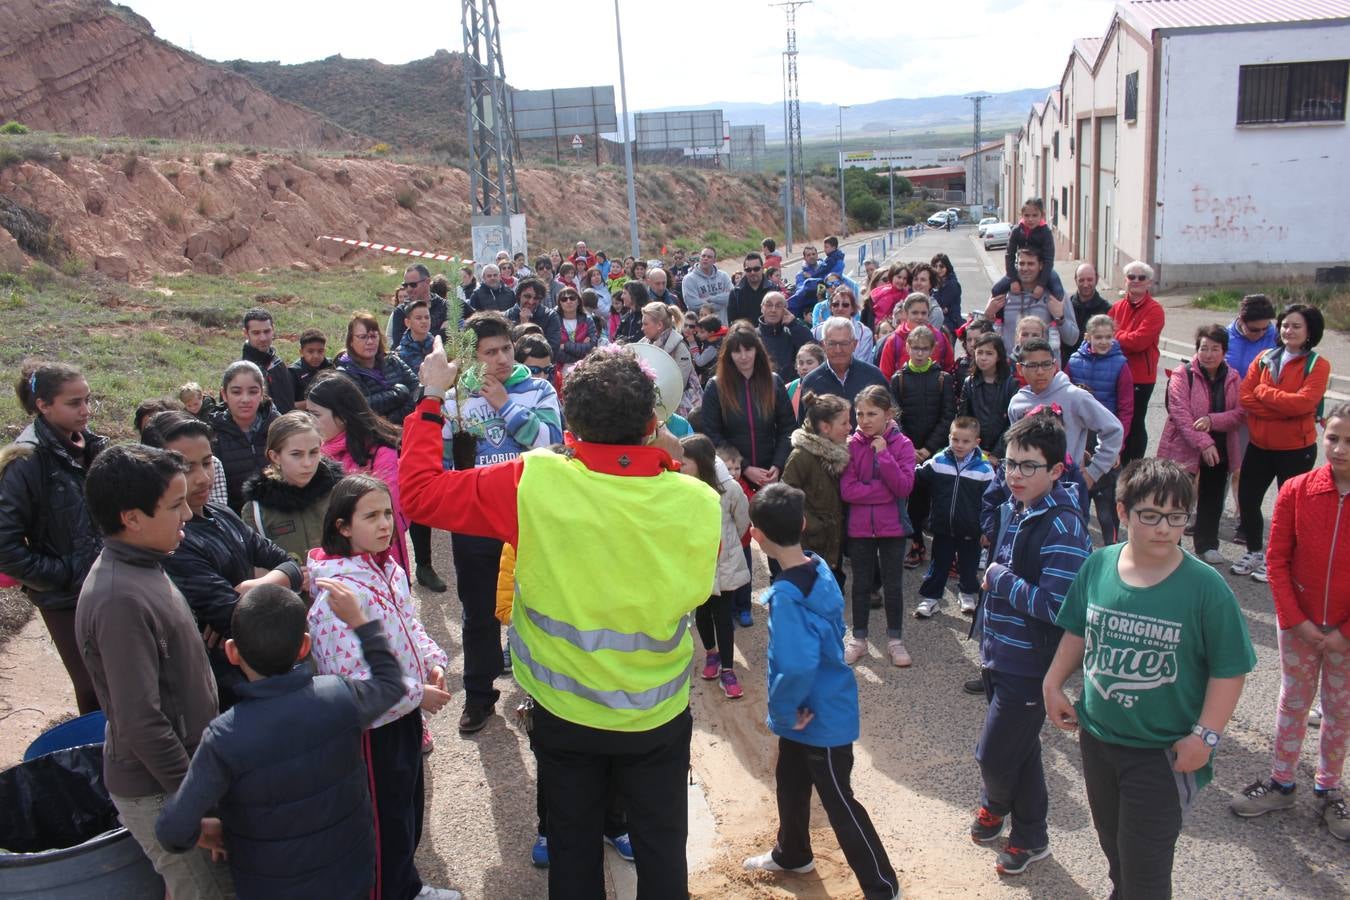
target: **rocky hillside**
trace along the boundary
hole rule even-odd
[[[101,0],[8,0],[0,4],[0,120],[16,119],[31,128],[82,135],[153,137],[285,147],[350,147],[369,142],[309,110],[269,95],[244,76],[191,54],[155,37],[150,24],[127,9]]]
[[[399,65],[388,65],[372,59],[347,59],[339,55],[307,63],[284,65],[279,63],[235,60],[222,64],[247,77],[271,94],[314,110],[350,130],[371,136],[400,150],[415,148],[461,157],[467,155],[463,55],[440,50],[431,57]]]
[[[467,253],[470,213],[466,172],[450,167],[414,166],[381,159],[201,152],[192,155],[152,156],[136,152],[79,155],[64,151],[45,157],[22,159],[0,169],[0,260],[15,257],[15,239],[27,255],[63,265],[68,258],[118,279],[144,280],[156,274],[193,270],[213,274],[271,267],[320,268],[372,259],[374,255],[316,239],[325,234],[451,253]],[[640,169],[637,180],[643,253],[651,256],[673,241],[697,242],[713,230],[735,238],[779,231],[778,181],[768,177],[711,170]],[[586,239],[592,246],[618,252],[627,246],[627,218],[623,169],[543,166],[516,170],[533,251]],[[837,208],[831,191],[811,190],[810,221],[832,224]]]

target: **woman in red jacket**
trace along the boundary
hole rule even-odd
[[[1267,564],[1279,628],[1278,639],[1282,674],[1271,780],[1252,784],[1231,807],[1236,814],[1249,817],[1293,806],[1295,776],[1311,704],[1321,684],[1323,716],[1314,791],[1322,806],[1322,818],[1335,838],[1350,840],[1350,814],[1340,787],[1350,733],[1350,593],[1344,589],[1350,573],[1350,404],[1339,404],[1326,419],[1322,445],[1328,464],[1290,480],[1280,489],[1275,506]]]
[[[1110,307],[1108,315],[1117,323],[1115,337],[1128,362],[1134,384],[1134,416],[1120,454],[1120,466],[1146,455],[1148,442],[1146,426],[1148,405],[1157,381],[1157,369],[1160,356],[1159,343],[1166,319],[1164,309],[1151,295],[1154,271],[1147,263],[1137,260],[1127,264],[1122,271],[1127,280],[1125,296]]]
[[[1250,439],[1243,458],[1238,496],[1240,520],[1248,552],[1230,568],[1234,575],[1250,575],[1257,581],[1267,582],[1267,565],[1263,552],[1264,522],[1260,506],[1273,479],[1281,488],[1287,480],[1311,470],[1316,462],[1317,441],[1316,420],[1330,377],[1331,364],[1313,351],[1324,334],[1324,318],[1319,309],[1302,304],[1292,304],[1276,320],[1280,343],[1253,360],[1240,388],[1240,403],[1246,411]]]

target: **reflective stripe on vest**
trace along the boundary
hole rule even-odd
[[[517,661],[524,664],[538,681],[553,688],[580,696],[611,709],[636,710],[648,710],[671,698],[681,694],[689,683],[689,671],[687,667],[676,677],[665,683],[641,692],[633,693],[620,690],[601,691],[583,684],[567,675],[550,670],[533,659],[527,645],[513,628],[510,633],[510,644]],[[687,628],[687,618],[681,624]]]
[[[633,652],[644,650],[659,653],[666,653],[678,648],[688,627],[688,617],[681,618],[672,637],[663,640],[638,632],[627,633],[604,628],[581,630],[567,623],[550,617],[533,609],[525,608],[526,615],[540,630],[551,636],[563,639],[584,651],[613,650],[621,652]]]

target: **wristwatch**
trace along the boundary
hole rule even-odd
[[[1221,733],[1209,729],[1198,723],[1192,727],[1192,734],[1200,737],[1205,744],[1212,749],[1218,746],[1222,737]]]
[[[430,388],[420,383],[414,395],[414,405],[418,404],[424,399],[429,397],[444,402],[446,395],[446,391],[438,388]]]

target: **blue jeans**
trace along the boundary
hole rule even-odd
[[[986,668],[982,671],[989,707],[975,753],[983,778],[982,804],[992,815],[1012,817],[1009,845],[1025,849],[1038,849],[1047,845],[1048,794],[1043,770],[1040,731],[1046,717],[1040,678],[1016,676]]]

